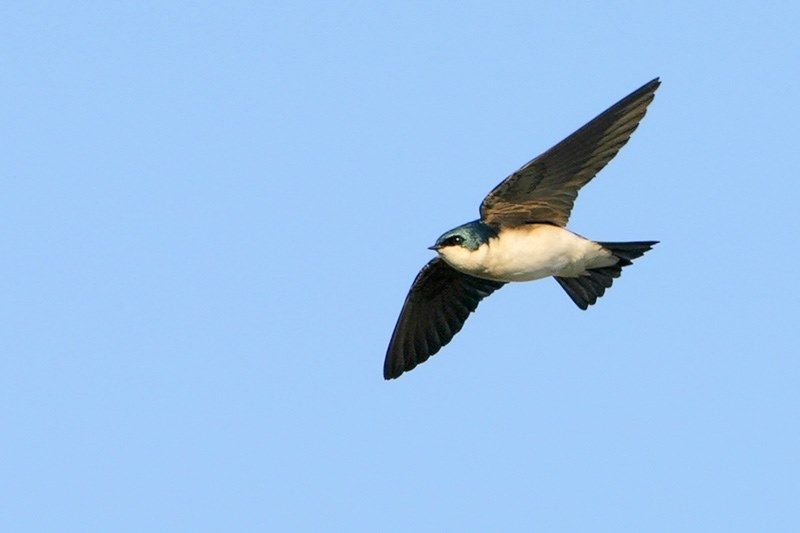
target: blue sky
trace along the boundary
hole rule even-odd
[[[800,355],[797,348],[798,180],[800,13],[796,3],[675,3],[659,7],[642,3],[504,3],[105,3],[25,2],[0,6],[2,169],[0,298],[0,529],[11,531],[495,530],[584,531],[798,531],[800,490]],[[642,125],[616,159],[580,195],[569,228],[597,240],[661,240],[661,244],[627,271],[592,309],[581,313],[552,279],[507,287],[487,299],[454,341],[430,361],[394,383],[381,379],[383,355],[405,294],[439,233],[476,217],[480,200],[502,178],[655,75],[664,81]]]

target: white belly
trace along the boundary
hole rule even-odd
[[[587,268],[596,268],[615,264],[617,260],[612,254],[594,242],[583,238],[563,228],[544,224],[526,226],[501,231],[498,237],[492,238],[475,251],[455,246],[439,250],[444,260],[459,271],[479,277],[502,281],[529,281],[551,276],[573,277],[585,274]]]

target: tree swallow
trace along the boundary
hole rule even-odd
[[[414,281],[404,303],[389,344],[384,365],[384,379],[392,379],[424,362],[449,342],[481,300],[509,282],[530,281],[552,276],[580,309],[585,310],[597,300],[621,273],[621,269],[651,249],[659,241],[619,242],[596,242],[575,234],[565,228],[579,190],[599,172],[626,143],[644,116],[661,82],[656,78],[622,99],[572,134],[507,177],[485,197],[480,207],[480,219],[459,226],[441,235],[431,248],[439,254],[422,268]]]

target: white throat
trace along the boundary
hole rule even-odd
[[[485,269],[487,262],[490,247],[488,243],[484,243],[479,248],[474,251],[461,246],[449,246],[438,250],[439,255],[451,266],[459,271],[480,277],[485,277]]]

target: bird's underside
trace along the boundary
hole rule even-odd
[[[630,262],[652,248],[656,241],[619,243],[593,242],[579,237],[585,250],[594,250],[581,258],[570,257],[570,253],[580,255],[574,246],[566,246],[563,257],[556,253],[544,253],[528,246],[533,241],[522,238],[503,241],[504,237],[519,236],[538,226],[550,226],[550,234],[573,234],[564,229],[580,188],[591,180],[624,146],[643,117],[660,82],[654,79],[618,102],[562,141],[525,165],[500,183],[483,201],[480,208],[480,222],[495,236],[496,256],[489,254],[492,239],[466,254],[454,247],[438,249],[439,256],[431,260],[418,274],[407,296],[390,341],[384,364],[384,378],[392,379],[424,362],[448,343],[483,299],[510,281],[520,281],[552,275],[577,306],[584,310],[597,301]],[[558,268],[547,261],[562,259],[565,263]],[[485,246],[487,256],[478,258],[481,248]]]
[[[593,241],[584,238],[564,228],[547,224],[529,224],[503,230],[474,250],[456,246],[446,247],[439,251],[441,257],[452,267],[460,272],[482,278],[505,282],[531,281],[552,276],[572,277],[584,275],[588,269],[616,265],[617,259],[612,253]]]

